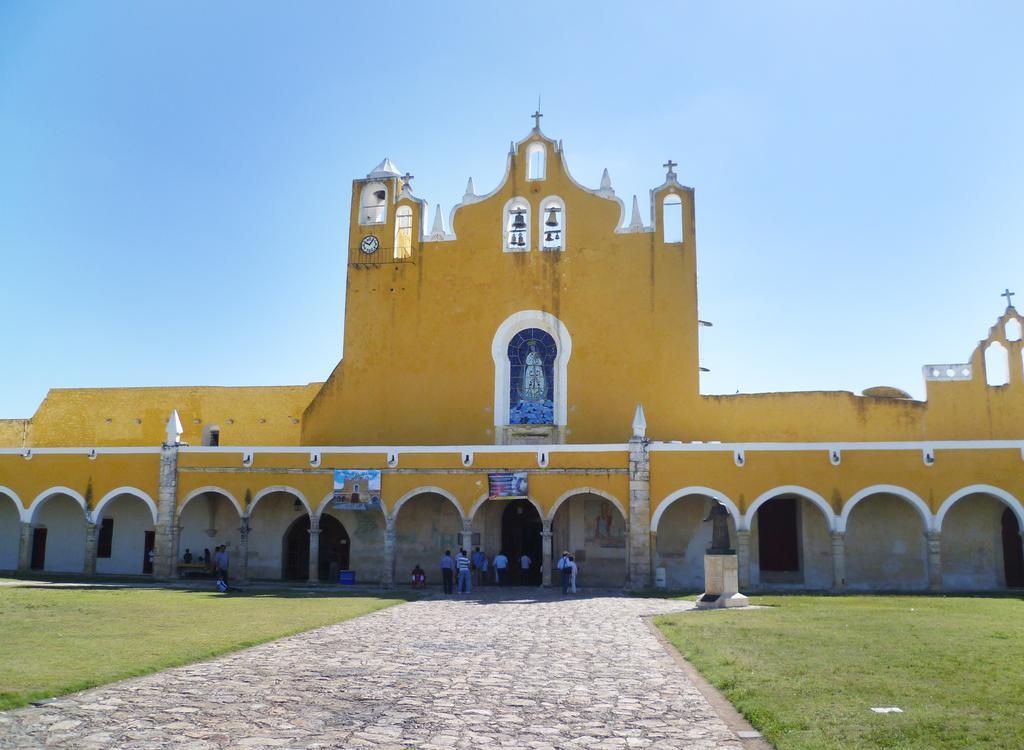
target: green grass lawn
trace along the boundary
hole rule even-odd
[[[0,587],[0,710],[16,707],[41,698],[58,695],[207,658],[280,637],[352,618],[404,601],[401,597],[350,596],[339,592],[284,590],[222,594],[206,591],[111,588],[90,589],[39,587],[23,581],[21,586]]]
[[[882,596],[760,596],[750,602],[768,606],[761,610],[689,612],[657,618],[656,623],[671,643],[715,685],[778,750],[846,748],[963,749],[1024,748],[1024,600],[1017,598]],[[899,706],[905,713],[877,715],[869,709],[882,706]]]

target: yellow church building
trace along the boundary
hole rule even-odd
[[[701,590],[712,498],[728,507],[743,588],[972,590],[1024,586],[1021,534],[1024,523],[1024,379],[1021,317],[1010,304],[965,361],[923,366],[928,398],[921,402],[892,387],[864,391],[702,395],[699,382],[694,190],[680,183],[673,164],[649,196],[649,215],[617,196],[606,172],[597,188],[583,187],[570,175],[561,143],[541,133],[538,112],[532,132],[508,150],[504,179],[490,194],[476,194],[472,182],[447,219],[412,192],[411,178],[386,159],[352,187],[343,358],[324,382],[293,386],[52,389],[31,419],[0,420],[0,570],[147,575],[164,580],[193,571],[205,551],[226,544],[232,578],[326,581],[348,574],[360,582],[404,583],[417,563],[434,583],[443,551],[464,545],[531,561],[521,581],[550,583],[553,556],[566,549],[577,557],[581,585],[641,588],[655,584]]]

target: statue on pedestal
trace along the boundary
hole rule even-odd
[[[735,554],[735,550],[731,548],[728,527],[729,514],[727,508],[719,501],[712,498],[712,505],[708,517],[703,520],[712,522],[712,539],[711,546],[707,549],[706,554],[717,555]]]

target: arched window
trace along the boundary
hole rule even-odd
[[[987,385],[992,386],[1003,386],[1009,382],[1009,365],[1007,349],[998,341],[989,344],[985,351],[984,359]]]
[[[539,246],[542,250],[553,251],[563,250],[565,246],[565,213],[564,204],[559,198],[551,197],[541,202],[541,221],[539,225]]]
[[[681,199],[677,194],[671,194],[666,196],[663,202],[663,241],[666,243],[679,243],[683,242],[683,209]]]
[[[410,258],[412,253],[412,236],[413,216],[412,209],[407,206],[400,206],[396,212],[395,244],[394,251],[394,257],[397,259]]]
[[[542,180],[545,176],[545,169],[546,149],[542,143],[533,143],[527,149],[527,180]]]
[[[386,219],[387,189],[385,183],[373,182],[364,186],[361,193],[359,223],[363,225],[384,223]]]
[[[557,346],[552,336],[539,328],[527,328],[517,333],[510,342],[508,348],[509,378],[509,424],[528,424],[549,425],[554,424],[554,365],[557,355]]]
[[[220,429],[218,425],[208,424],[203,426],[202,437],[202,446],[218,446],[220,443]]]
[[[509,252],[524,252],[530,250],[531,233],[530,228],[530,205],[525,199],[517,197],[512,199],[506,204],[503,237],[504,251]]]

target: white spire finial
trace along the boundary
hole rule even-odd
[[[614,190],[612,187],[610,176],[607,168],[605,168],[602,175],[599,190],[597,191],[599,195],[606,197],[614,197]]]
[[[634,438],[644,438],[646,435],[646,430],[647,426],[642,404],[638,403],[632,423],[633,435]]]
[[[473,179],[472,177],[469,177],[464,195],[464,199],[469,198],[475,197],[475,189]]]
[[[446,236],[443,224],[441,205],[437,203],[435,215],[431,231],[430,239],[433,241],[443,240]]]
[[[634,193],[632,203],[632,211],[629,229],[633,231],[639,231],[644,228],[642,219],[640,213],[637,196]]]
[[[180,439],[183,432],[183,428],[177,411],[173,410],[167,422],[167,445],[177,445],[181,443]]]

